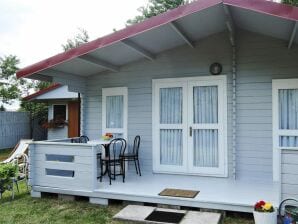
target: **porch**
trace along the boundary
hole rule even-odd
[[[104,181],[98,184],[98,188],[93,191],[93,196],[104,198],[112,199],[133,201],[163,204],[203,208],[226,210],[246,212],[253,212],[252,206],[256,203],[255,202],[263,198],[271,202],[277,207],[279,203],[278,194],[278,185],[271,182],[257,183],[245,181],[218,178],[202,177],[197,176],[175,175],[146,173],[141,177],[135,174],[132,170],[127,176],[125,184],[121,182],[120,178],[109,186],[108,181]],[[195,198],[184,198],[159,196],[159,193],[166,188],[171,188],[201,191]]]
[[[44,192],[89,197],[91,203],[107,204],[109,199],[172,205],[181,206],[225,210],[247,212],[252,212],[252,207],[256,201],[263,199],[271,202],[277,207],[279,203],[279,184],[271,182],[252,182],[237,180],[226,178],[215,178],[186,175],[155,174],[148,172],[143,172],[142,176],[138,176],[133,168],[127,172],[125,184],[120,177],[114,181],[109,185],[108,178],[104,178],[102,182],[97,181],[98,168],[96,160],[96,153],[100,152],[100,147],[88,144],[69,143],[67,139],[53,142],[53,141],[36,142],[30,145],[30,153],[35,155],[31,156],[30,177],[30,181],[32,185],[32,196],[40,196],[40,192]],[[195,198],[189,198],[167,197],[157,195],[166,188],[171,188],[201,191]],[[73,160],[68,162],[57,159],[48,161],[51,155],[59,155],[65,159],[70,156],[73,156]],[[71,171],[74,173],[70,176],[64,171]],[[58,170],[62,171],[63,175],[57,174]],[[56,173],[48,172],[55,169]]]

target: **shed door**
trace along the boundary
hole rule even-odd
[[[79,126],[79,102],[69,102],[68,105],[68,136],[69,138],[76,137],[80,135]]]
[[[188,119],[189,133],[188,152],[189,157],[188,161],[189,167],[189,171],[193,173],[215,175],[224,173],[225,139],[224,140],[225,108],[225,94],[224,87],[221,80],[217,81],[214,80],[210,81],[196,81],[188,83]]]
[[[206,77],[154,80],[153,85],[154,96],[153,103],[153,164],[155,172],[179,173],[222,176],[226,175],[226,129],[226,80],[224,76],[219,77]]]

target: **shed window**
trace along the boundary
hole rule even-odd
[[[116,87],[114,88],[102,88],[102,102],[103,108],[102,117],[102,125],[103,134],[108,133],[112,133],[115,138],[121,137],[127,139],[127,104],[128,92],[127,87]]]
[[[66,120],[66,105],[53,105],[53,119],[56,120]]]

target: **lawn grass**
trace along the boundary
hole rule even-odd
[[[20,183],[20,194],[16,193],[15,199],[11,201],[10,192],[5,192],[2,199],[0,201],[0,224],[41,224],[96,224],[123,224],[123,222],[112,220],[113,215],[119,211],[124,207],[121,205],[110,205],[106,207],[91,204],[86,201],[73,201],[71,202],[58,199],[54,197],[49,197],[37,199],[31,198],[24,183]],[[225,224],[252,224],[254,223],[251,217],[238,213],[228,213],[227,217],[223,220]],[[0,153],[0,158],[4,158],[9,152]]]
[[[6,159],[9,155],[10,154],[12,149],[1,149],[0,152],[0,161],[2,161]]]

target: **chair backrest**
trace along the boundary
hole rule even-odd
[[[89,139],[86,135],[82,135],[82,136],[74,138],[71,139],[71,143],[86,143],[90,140]]]
[[[119,159],[119,157],[124,155],[126,148],[127,144],[125,139],[121,138],[116,138],[111,141],[109,145],[109,159],[112,160]]]
[[[29,159],[27,155],[23,153],[24,154],[20,154],[16,155],[15,159],[14,159],[17,165],[18,165],[19,173],[24,174],[26,174],[27,176],[28,173]]]
[[[133,147],[133,153],[138,156],[140,144],[140,136],[138,135],[136,136],[135,137]]]
[[[32,140],[30,139],[21,139],[12,152],[7,159],[1,162],[2,163],[8,163],[14,160],[17,155],[24,154],[28,148],[30,142],[32,142]]]
[[[80,135],[79,142],[82,143],[86,143],[90,140],[89,139],[86,135],[82,135],[81,137]]]

